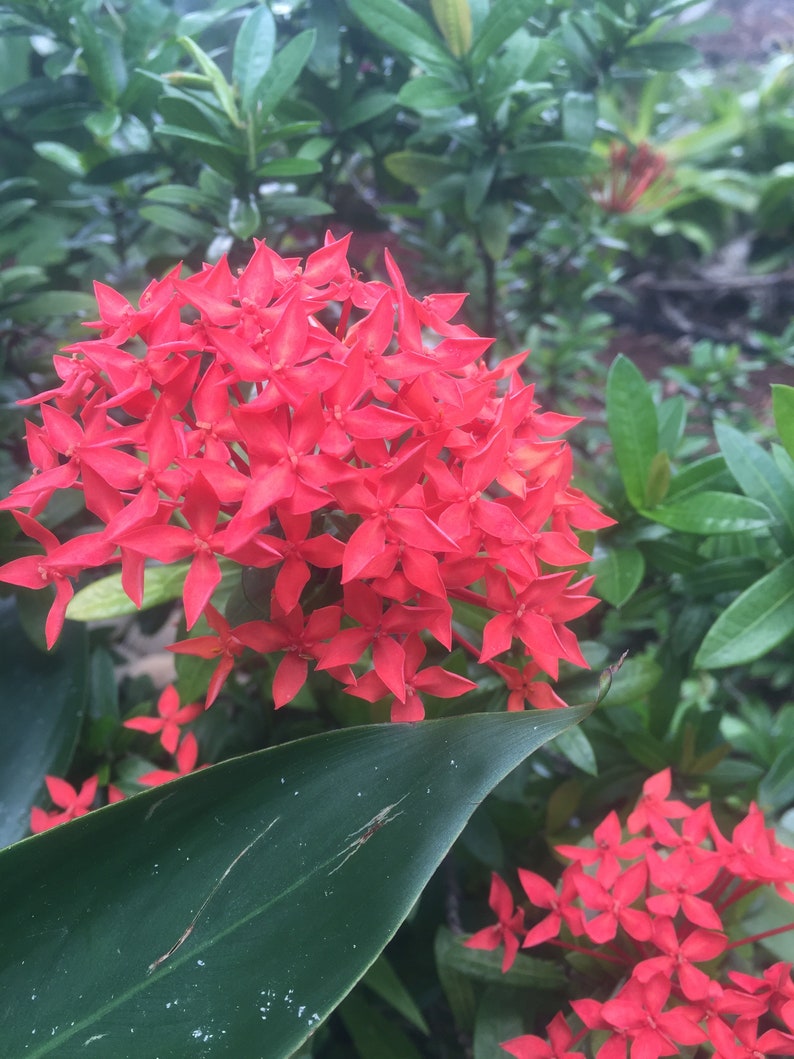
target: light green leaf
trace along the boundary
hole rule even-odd
[[[67,606],[67,617],[72,620],[84,622],[91,621],[103,621],[137,613],[138,609],[122,588],[120,572],[107,576],[88,585],[76,593]],[[190,562],[184,561],[168,565],[148,567],[144,575],[143,611],[181,597]]]
[[[287,1056],[302,1044],[372,964],[405,917],[477,805],[493,787],[539,746],[588,714],[590,707],[519,714],[487,714],[400,725],[379,725],[331,732],[222,763],[96,812],[0,852],[0,989],[12,1016],[3,1028],[3,1045],[10,1056],[75,1056],[89,1038],[102,1041],[102,1055],[130,1056],[130,1026],[135,1028],[134,1056],[203,1054]],[[556,968],[525,957],[510,973],[521,980],[523,961],[530,961],[526,984],[552,988]]]
[[[228,83],[221,70],[211,57],[197,44],[190,37],[177,37],[177,42],[188,52],[208,79],[215,95],[228,118],[235,127],[240,128],[242,125],[232,86]]]
[[[690,495],[676,502],[657,507],[652,510],[639,510],[645,517],[669,528],[683,532],[704,535],[728,533],[742,533],[763,529],[770,524],[770,513],[764,505],[750,498],[732,493],[704,491],[698,494]]]
[[[245,199],[233,197],[230,203],[227,223],[230,230],[235,237],[241,240],[249,240],[258,230],[261,223],[260,213],[255,199],[253,195]]]
[[[256,103],[256,90],[269,67],[273,57],[276,35],[275,21],[268,7],[262,5],[253,9],[242,23],[235,42],[233,55],[232,78],[239,90],[242,109],[246,112],[251,111]]]
[[[352,102],[340,116],[337,122],[337,128],[342,132],[372,120],[386,113],[396,106],[397,98],[393,93],[382,91],[369,91],[356,100]]]
[[[563,133],[565,140],[588,148],[594,138],[598,114],[598,109],[595,96],[591,93],[585,93],[577,91],[569,91],[563,96],[561,109]]]
[[[794,387],[780,384],[772,384],[773,408],[776,428],[784,448],[790,457],[794,460]]]
[[[83,721],[87,691],[87,634],[80,626],[67,625],[55,649],[47,654],[33,646],[19,624],[14,597],[0,600],[0,639],[3,645],[0,675],[3,690],[0,696],[0,723],[4,737],[0,743],[0,847],[16,842],[29,832],[29,809],[41,796],[45,774],[62,775],[68,769]]]
[[[715,425],[715,432],[720,449],[728,467],[745,495],[754,499],[765,505],[773,517],[771,531],[783,549],[789,553],[794,551],[794,489],[773,460],[759,445],[741,432],[723,423]]]
[[[658,430],[656,409],[648,386],[639,370],[624,355],[619,355],[610,367],[607,382],[607,422],[616,460],[629,502],[636,508],[642,507],[652,461],[658,450]]]
[[[188,213],[171,206],[161,205],[150,205],[142,207],[139,211],[140,216],[159,227],[198,242],[206,242],[212,235],[213,231],[211,226]]]
[[[763,656],[794,633],[794,557],[791,557],[744,592],[722,613],[708,632],[695,658],[694,665],[710,669],[744,664]]]
[[[73,148],[57,141],[40,141],[33,145],[34,151],[41,157],[57,165],[65,171],[73,175],[81,176],[87,171],[81,154]]]
[[[630,599],[641,583],[645,570],[645,561],[639,549],[632,547],[621,546],[613,548],[607,547],[600,548],[597,557],[589,564],[589,572],[596,575],[595,594],[613,606],[620,607]]]

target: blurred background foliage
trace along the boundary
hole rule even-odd
[[[417,291],[467,290],[466,322],[496,339],[495,356],[532,348],[527,370],[545,406],[588,417],[571,438],[579,453],[579,481],[619,522],[595,541],[596,591],[606,602],[578,624],[586,656],[596,670],[630,651],[606,703],[578,730],[544,748],[482,806],[383,963],[318,1034],[306,1055],[382,1057],[385,1032],[396,1056],[494,1056],[494,1041],[517,1034],[515,989],[564,991],[564,983],[526,963],[502,978],[497,954],[461,949],[454,931],[483,926],[489,871],[517,862],[553,872],[550,844],[575,838],[610,807],[628,806],[647,774],[671,765],[684,792],[713,799],[728,818],[754,799],[794,833],[794,749],[791,744],[794,613],[794,445],[792,282],[794,278],[794,29],[783,24],[760,59],[706,64],[697,48],[727,26],[719,5],[683,0],[275,0],[264,4],[236,0],[8,0],[0,4],[0,481],[4,492],[25,476],[23,412],[13,402],[47,386],[53,353],[94,316],[93,279],[131,295],[181,259],[193,270],[227,253],[233,265],[247,257],[252,237],[297,256],[319,244],[325,231],[352,232],[354,265],[375,275],[389,246]],[[97,758],[134,776],[152,767],[120,720],[151,705],[157,680],[130,661],[139,637],[155,634],[172,613],[167,602],[132,619],[99,626],[58,659],[69,693],[48,696],[49,756],[34,769],[84,771]],[[271,673],[266,664],[230,683],[222,701],[195,724],[209,761],[369,717],[319,684],[276,717],[268,708]],[[507,692],[476,666],[481,689],[459,705],[438,702],[429,710],[504,709]],[[184,702],[203,694],[207,665],[182,655],[176,679]],[[565,672],[558,690],[570,702],[592,698],[593,678]],[[21,591],[16,622],[32,632],[47,604]],[[13,518],[1,513],[1,560],[20,554]],[[77,533],[83,515],[62,503],[49,523]],[[35,775],[3,784],[29,805]],[[3,683],[8,704],[21,677],[17,666]]]

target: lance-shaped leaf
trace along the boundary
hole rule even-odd
[[[720,616],[708,632],[695,658],[695,665],[706,668],[715,668],[745,664],[760,657],[794,634],[794,556],[784,562],[741,594]]]
[[[648,385],[635,365],[620,354],[610,368],[607,383],[607,422],[616,460],[629,501],[636,509],[643,506],[647,482],[653,459],[658,450],[658,428],[657,413]]]
[[[586,716],[590,706],[521,714],[488,714],[401,725],[379,725],[328,733],[229,761],[98,811],[0,852],[0,933],[3,938],[0,986],[7,1015],[2,1044],[10,1056],[84,1056],[89,1042],[96,1042],[102,1055],[290,1056],[347,994],[391,938],[480,801],[510,771],[537,748]]]

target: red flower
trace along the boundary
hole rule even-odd
[[[195,770],[198,758],[198,743],[193,733],[188,733],[184,737],[176,750],[175,757],[176,770],[153,770],[142,775],[138,778],[138,782],[145,786],[156,786],[188,774]]]
[[[655,974],[646,983],[632,977],[614,998],[605,1002],[601,1009],[602,1018],[615,1029],[626,1033],[632,1040],[631,1051],[632,1059],[657,1059],[662,1056],[680,1055],[680,1045],[695,1045],[707,1040],[706,1034],[698,1024],[699,1010],[691,1006],[666,1007],[671,990],[671,982],[664,974]]]
[[[51,799],[58,808],[48,812],[36,807],[32,808],[30,825],[31,831],[35,834],[86,814],[92,807],[98,784],[98,776],[93,776],[84,781],[78,793],[72,785],[60,778],[48,775],[44,778]]]
[[[523,947],[530,947],[545,942],[558,936],[564,922],[575,936],[583,932],[583,918],[581,910],[572,904],[577,895],[575,882],[579,872],[568,870],[564,873],[560,892],[541,876],[528,870],[519,868],[518,872],[521,885],[534,906],[551,910],[550,914],[532,927],[528,932],[523,943]]]
[[[631,907],[646,887],[647,868],[644,862],[638,862],[621,874],[607,887],[600,880],[581,873],[577,874],[574,881],[576,889],[587,908],[600,913],[593,918],[584,920],[584,932],[595,942],[599,944],[609,941],[616,936],[619,927],[636,940],[649,940],[652,932],[652,921],[647,912]]]
[[[569,1051],[570,1046],[574,1041],[574,1036],[562,1013],[558,1013],[547,1026],[548,1042],[537,1036],[527,1035],[503,1043],[499,1046],[517,1059],[585,1059],[584,1053]]]
[[[519,948],[518,934],[523,932],[523,911],[515,908],[512,895],[507,885],[496,873],[492,873],[489,901],[489,905],[498,917],[498,923],[477,932],[464,943],[467,947],[479,949],[492,950],[503,944],[505,949],[502,965],[502,972],[506,973],[512,965]]]
[[[124,722],[124,727],[152,734],[160,732],[160,743],[169,753],[175,754],[181,731],[181,726],[193,720],[203,712],[202,704],[196,703],[180,707],[178,693],[173,685],[169,684],[160,695],[157,705],[158,717],[133,717]]]
[[[643,792],[634,810],[628,817],[627,825],[630,832],[635,833],[649,830],[656,839],[670,845],[676,845],[679,840],[675,831],[668,822],[669,819],[677,819],[689,816],[693,812],[685,803],[669,799],[672,782],[671,770],[668,768],[648,779],[643,786]]]

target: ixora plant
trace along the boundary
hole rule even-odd
[[[472,948],[504,948],[503,971],[509,970],[520,947],[553,944],[569,955],[582,995],[571,1002],[573,1017],[558,1013],[547,1026],[548,1041],[531,1033],[503,1043],[504,1050],[518,1059],[626,1059],[647,1059],[691,1053],[687,1049],[710,1041],[715,1059],[763,1059],[764,1055],[794,1055],[794,986],[791,963],[776,962],[759,977],[726,966],[727,954],[793,928],[792,924],[747,936],[740,923],[749,898],[763,887],[773,887],[782,898],[794,903],[794,851],[780,843],[755,804],[727,839],[718,827],[708,801],[694,809],[672,796],[669,768],[646,781],[640,799],[623,826],[614,811],[608,815],[585,845],[555,847],[560,857],[568,861],[557,887],[535,872],[519,868],[520,885],[532,908],[529,926],[504,880],[494,872],[489,902],[499,922],[476,933],[465,943]]]
[[[276,660],[271,697],[276,709],[292,701],[313,672],[329,674],[350,695],[404,723],[422,720],[426,704],[462,696],[476,683],[449,662],[451,648],[505,678],[511,711],[541,707],[522,717],[505,713],[334,731],[199,770],[197,738],[182,729],[202,711],[166,688],[154,718],[132,718],[127,726],[158,736],[173,765],[140,776],[143,787],[186,776],[179,784],[129,799],[110,781],[103,801],[120,802],[94,812],[100,775],[89,776],[79,789],[49,776],[55,811],[34,810],[33,829],[50,831],[2,851],[6,953],[0,980],[15,998],[18,1054],[66,1054],[85,1040],[103,1040],[117,1055],[125,1033],[180,1051],[192,1037],[213,1050],[285,1056],[301,1044],[379,955],[480,799],[527,754],[580,720],[589,709],[565,707],[543,677],[556,678],[560,662],[586,665],[568,623],[594,607],[590,576],[576,581],[575,568],[589,560],[575,533],[611,523],[571,482],[572,454],[560,435],[577,420],[541,410],[517,372],[524,354],[489,367],[483,357],[491,342],[452,320],[465,295],[412,296],[391,256],[385,260],[391,283],[363,280],[346,262],[348,239],[329,238],[305,260],[283,258],[260,241],[245,267],[233,272],[225,258],[183,279],[178,268],[146,288],[137,306],[100,283],[98,335],[67,347],[54,361],[60,384],[29,400],[42,415],[26,432],[34,473],[1,504],[43,551],[16,557],[0,568],[0,581],[54,594],[46,623],[46,645],[56,645],[80,574],[120,563],[120,587],[136,608],[165,571],[180,584],[187,634],[171,650],[215,661],[204,705],[216,701],[230,672],[245,659]],[[76,490],[100,526],[63,541],[40,522],[54,494]]]

